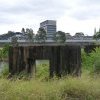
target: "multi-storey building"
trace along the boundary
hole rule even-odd
[[[53,40],[53,37],[56,32],[56,21],[54,20],[47,20],[45,21],[40,23],[40,27],[45,29],[47,36],[47,41],[49,41],[49,42]]]

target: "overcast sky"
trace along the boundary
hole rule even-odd
[[[32,28],[34,31],[36,33],[39,27],[40,22],[44,21],[45,20],[56,20],[57,22],[57,30],[62,30],[60,31],[68,32],[72,35],[73,35],[77,32],[82,32],[86,35],[93,35],[94,33],[94,29],[96,26],[97,30],[98,30],[100,26],[100,0],[0,0],[0,34],[6,33],[9,31],[21,31],[21,29],[22,27],[27,28]]]

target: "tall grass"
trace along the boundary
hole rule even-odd
[[[82,77],[80,78],[64,77],[66,78],[58,79],[54,79],[47,81],[43,81],[32,79],[29,81],[19,80],[13,81],[4,79],[0,79],[0,100],[100,100],[100,79],[86,78]]]

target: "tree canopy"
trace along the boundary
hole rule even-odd
[[[96,32],[96,28],[95,27],[94,32],[93,38],[97,40],[98,39],[100,39],[100,27],[98,32],[97,30]]]
[[[66,37],[65,32],[59,31],[57,32],[56,33],[54,37],[54,40],[57,42],[65,42],[66,41]]]
[[[93,36],[94,39],[100,39],[100,31],[98,32],[96,32]]]
[[[82,32],[78,32],[74,35],[78,37],[84,36],[84,33]]]
[[[44,28],[39,28],[38,33],[37,31],[36,38],[37,42],[41,42],[39,43],[45,42],[46,38],[47,40],[46,35],[46,30],[45,32]]]
[[[18,38],[15,36],[14,35],[11,39],[11,41],[12,45],[17,46],[18,44]]]
[[[34,42],[34,36],[33,29],[29,28],[31,29],[28,28],[27,27],[25,32],[27,36],[29,41],[32,42]]]
[[[21,31],[24,35],[25,33],[25,29],[23,27]]]

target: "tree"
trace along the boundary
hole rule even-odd
[[[10,45],[9,44],[5,44],[3,48],[2,49],[2,56],[3,58],[7,58],[8,57],[9,47]]]
[[[28,28],[26,28],[26,34],[30,33],[30,29]]]
[[[71,37],[70,33],[65,33],[66,35],[66,39],[72,39],[72,35]]]
[[[40,42],[40,39],[39,34],[36,34],[35,38],[37,42]]]
[[[93,38],[97,40],[98,39],[100,39],[100,32],[96,32],[93,36]]]
[[[25,29],[23,27],[21,31],[24,35],[25,33]]]
[[[11,38],[11,42],[13,46],[18,46],[18,38],[15,36],[14,36]]]
[[[96,34],[96,28],[94,28],[94,34]]]
[[[26,33],[29,41],[32,42],[34,41],[34,34],[32,29],[30,28],[31,29],[27,28],[26,29]]]
[[[57,42],[65,42],[66,41],[66,37],[65,32],[59,31],[57,32],[56,33],[54,37],[54,40]]]
[[[8,34],[14,34],[14,32],[12,31],[8,31],[7,35]]]
[[[84,33],[82,32],[77,32],[75,35],[75,36],[80,37],[84,36]]]
[[[9,45],[8,44],[4,45],[5,46],[1,49],[0,50],[0,60],[4,60],[7,59],[8,55],[9,47]]]
[[[46,30],[45,32],[44,28],[39,28],[37,35],[38,34],[37,36],[40,43],[41,42],[45,42],[46,38],[47,40],[46,35]]]

